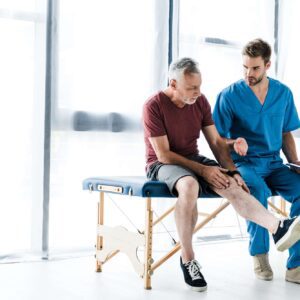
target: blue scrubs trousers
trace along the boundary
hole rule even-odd
[[[277,155],[264,157],[248,157],[239,162],[235,162],[237,167],[250,190],[252,195],[261,202],[263,206],[267,208],[267,199],[272,195],[270,188],[291,203],[290,217],[292,217],[300,215],[300,175],[292,171],[286,166],[283,164],[282,159]],[[267,230],[253,222],[247,221],[248,228],[248,232],[250,236],[249,251],[252,256],[269,252],[269,234]],[[300,266],[300,240],[294,246],[289,249],[289,257],[287,263],[287,268],[294,268]]]

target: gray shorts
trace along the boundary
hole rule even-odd
[[[199,196],[202,194],[206,194],[212,196],[218,195],[209,187],[209,185],[204,179],[204,178],[196,174],[192,171],[187,168],[183,167],[179,165],[169,165],[163,164],[159,162],[154,162],[149,168],[146,176],[152,180],[162,181],[166,183],[172,195],[178,196],[177,190],[176,190],[175,186],[178,180],[183,177],[188,176],[192,176],[198,181],[199,185]],[[213,166],[221,166],[214,160],[212,160],[200,155],[196,155],[194,156],[186,157],[191,160],[196,161],[204,165]]]

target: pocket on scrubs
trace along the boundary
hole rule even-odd
[[[274,158],[268,161],[268,168],[271,170],[282,168],[284,166],[283,164],[283,160],[278,156],[274,156]]]

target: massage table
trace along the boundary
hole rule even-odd
[[[167,186],[164,182],[156,181],[152,181],[142,176],[124,176],[122,177],[112,176],[110,177],[94,177],[88,178],[83,181],[83,189],[92,192],[99,192],[97,231],[96,254],[96,271],[101,273],[103,264],[105,263],[121,251],[127,255],[131,262],[135,271],[143,280],[145,289],[151,289],[151,276],[155,270],[159,267],[178,251],[180,250],[181,246],[179,242],[174,245],[172,249],[156,261],[153,260],[152,254],[153,232],[153,227],[158,224],[171,213],[175,210],[175,205],[166,210],[163,214],[153,220],[152,198],[175,198],[169,191]],[[131,232],[120,226],[114,227],[109,227],[104,224],[105,196],[106,193],[135,197],[139,197],[145,201],[145,228],[136,232]],[[230,203],[226,199],[218,207],[209,213],[202,214],[203,217],[199,223],[195,225],[194,233],[198,231],[225,209]],[[278,213],[287,216],[284,205],[277,209],[273,202],[269,201],[269,205]],[[140,246],[144,248],[144,260],[141,262],[137,255],[137,250]],[[202,194],[200,198],[219,198],[214,194]]]

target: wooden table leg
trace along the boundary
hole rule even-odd
[[[98,217],[97,224],[99,225],[103,225],[104,221],[104,192],[100,192],[100,199],[98,203]],[[96,249],[96,253],[103,248],[103,238],[97,235]],[[96,258],[96,272],[101,272],[102,270],[102,263],[97,259],[97,255]]]
[[[151,265],[153,261],[152,256],[152,241],[153,219],[153,213],[151,205],[151,198],[147,197],[146,201],[146,205],[145,209],[146,213],[145,218],[145,242],[144,263],[144,277],[143,275],[144,283],[144,288],[147,289],[151,289],[151,277],[152,273],[151,269]]]
[[[280,207],[281,211],[285,213],[286,214],[287,214],[286,209],[286,203],[285,198],[284,200],[281,196],[280,201]]]

